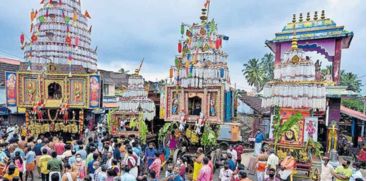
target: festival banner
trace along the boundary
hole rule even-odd
[[[84,90],[85,84],[85,80],[83,79],[71,79],[70,82],[70,104],[73,105],[77,105],[81,106],[86,105],[85,102],[85,88]]]
[[[306,117],[305,119],[304,136],[304,141],[307,142],[309,138],[314,139],[312,140],[316,142],[318,138],[317,139],[318,131],[318,117]]]
[[[5,77],[6,93],[6,103],[8,107],[16,107],[17,103],[16,97],[16,72],[10,72],[6,71],[5,73]]]
[[[164,119],[166,114],[166,106],[165,97],[166,99],[165,95],[165,91],[163,89],[160,93],[160,108],[159,117],[160,119]]]
[[[92,108],[98,108],[100,105],[101,88],[100,83],[100,76],[98,75],[92,75],[94,76],[90,76],[90,94],[89,101],[90,99],[89,107]]]

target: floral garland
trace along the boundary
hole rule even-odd
[[[49,120],[54,121],[56,121],[58,117],[59,111],[59,110],[58,108],[54,118],[51,117],[50,109],[48,109],[48,116]]]

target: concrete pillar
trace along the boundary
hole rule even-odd
[[[340,68],[341,60],[341,56],[342,48],[341,50],[342,39],[337,39],[335,45],[335,54],[333,62],[333,70],[332,74],[333,76],[333,80],[338,86],[340,82]]]

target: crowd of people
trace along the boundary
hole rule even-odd
[[[195,181],[211,181],[215,180],[224,181],[283,181],[290,180],[291,175],[296,166],[296,161],[291,152],[281,161],[272,149],[266,150],[261,146],[255,146],[261,150],[255,152],[256,160],[253,169],[243,163],[249,160],[242,160],[244,149],[242,144],[231,145],[227,150],[221,152],[220,158],[214,159],[204,152],[203,148],[199,147],[195,155],[190,157],[178,157],[173,163],[171,143],[167,143],[167,148],[157,147],[155,143],[141,144],[139,139],[133,136],[126,138],[114,138],[107,134],[103,135],[89,133],[89,137],[85,139],[78,139],[67,141],[61,137],[53,136],[26,137],[21,131],[10,135],[0,134],[0,175],[4,181],[24,181],[31,180],[54,181],[176,181],[190,180]],[[346,160],[339,167],[335,168],[329,163],[328,157],[324,157],[320,175],[322,181],[346,181],[363,180],[360,162],[354,162],[351,169],[350,162]],[[262,136],[258,133],[258,144],[263,140]],[[215,168],[220,171],[215,172]]]
[[[123,138],[113,138],[108,135],[102,136],[91,136],[85,140],[81,139],[69,141],[65,141],[62,137],[49,137],[41,136],[37,138],[21,136],[18,134],[11,134],[9,139],[5,138],[0,145],[0,174],[3,180],[18,181],[34,180],[51,181],[112,181],[119,180],[124,181],[147,180],[151,181],[166,180],[179,181],[185,179],[186,166],[180,158],[175,164],[171,164],[169,169],[167,165],[166,174],[161,173],[163,163],[161,151],[155,147],[154,143],[150,143],[146,148],[135,137]]]

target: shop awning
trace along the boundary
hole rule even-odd
[[[105,103],[104,101],[103,106],[105,108],[115,108],[119,107],[117,103]]]
[[[366,121],[366,115],[364,113],[357,111],[351,109],[344,106],[341,106],[340,110],[341,112],[342,113],[354,118],[361,120]]]

